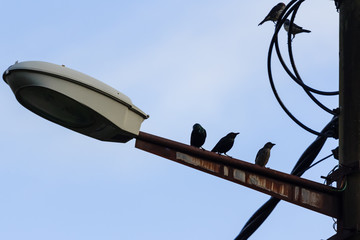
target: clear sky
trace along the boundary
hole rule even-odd
[[[211,149],[221,137],[232,131],[240,132],[229,155],[245,161],[253,162],[257,151],[268,141],[276,143],[267,167],[289,173],[302,153],[315,137],[292,122],[281,109],[271,91],[267,76],[266,61],[268,49],[274,28],[271,22],[256,26],[277,2],[268,0],[248,1],[231,0],[219,1],[188,0],[82,1],[14,1],[2,1],[0,20],[2,36],[0,70],[4,71],[16,61],[38,60],[61,64],[89,75],[112,86],[132,99],[132,103],[151,116],[142,125],[140,130],[188,144],[193,123],[199,122],[207,130],[208,136],[204,148]],[[16,100],[9,87],[3,82],[0,88],[1,111],[0,208],[0,239],[68,240],[119,239],[125,240],[140,239],[206,240],[234,239],[249,218],[270,196],[178,164],[134,148],[134,139],[125,144],[102,142],[71,131],[41,118],[22,107]],[[338,15],[332,0],[305,1],[300,8],[295,23],[313,31],[297,35],[293,42],[295,59],[300,73],[306,83],[316,88],[333,91],[338,89]],[[331,218],[282,201],[251,239],[326,239],[335,234]],[[312,128],[320,131],[332,117],[316,106],[296,84],[289,79],[274,57],[274,73],[279,92],[285,103],[296,117]],[[331,158],[306,172],[303,177],[320,182],[338,162]],[[329,138],[318,159],[328,155],[339,143]],[[338,107],[338,97],[319,97],[331,109]],[[280,29],[280,43],[284,53],[287,47],[285,30]]]

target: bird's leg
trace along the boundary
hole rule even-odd
[[[230,156],[225,153],[223,154],[226,156],[232,158],[232,156]]]

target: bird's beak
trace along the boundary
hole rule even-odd
[[[239,133],[234,133],[237,135],[240,133],[238,132]]]

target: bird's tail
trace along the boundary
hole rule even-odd
[[[302,29],[301,33],[302,32],[309,33],[312,31],[306,29]]]
[[[267,16],[257,25],[260,26],[261,25],[265,22],[270,20],[269,16]]]
[[[263,23],[267,21],[266,17],[265,19],[258,24],[258,26],[262,25]]]

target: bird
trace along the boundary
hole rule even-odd
[[[221,154],[224,153],[224,155],[228,156],[226,153],[231,149],[234,143],[235,138],[239,133],[230,132],[230,133],[225,136],[226,137],[221,138],[211,151],[214,152]]]
[[[264,20],[259,23],[258,26],[262,25],[264,22],[269,21],[273,21],[275,24],[275,21],[277,21],[279,17],[285,8],[287,6],[282,2],[279,3],[271,9],[267,16],[264,19]]]
[[[269,159],[270,155],[270,152],[271,148],[276,144],[269,142],[267,142],[264,146],[264,147],[259,150],[256,156],[255,160],[255,164],[259,165],[260,166],[265,167]]]
[[[337,12],[339,12],[341,0],[335,0],[335,2],[334,0]]]
[[[190,144],[192,146],[199,148],[201,148],[205,141],[207,134],[206,135],[206,130],[198,123],[197,123],[193,125],[193,129],[191,133]]]
[[[308,33],[312,32],[310,30],[304,29],[303,28],[299,26],[294,23],[293,22],[290,33],[291,34],[293,35],[292,39],[294,39],[296,34],[304,32]],[[290,24],[290,20],[286,19],[284,23],[284,29],[288,32],[289,32]]]

